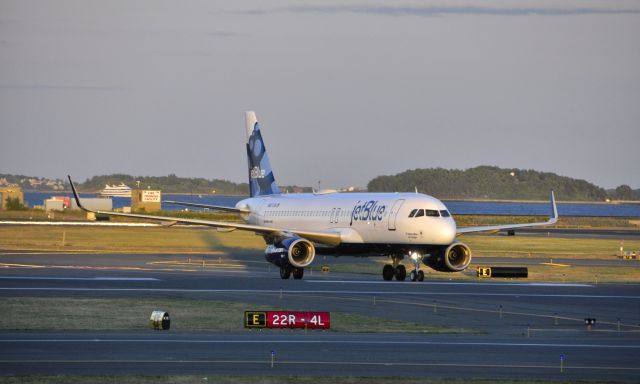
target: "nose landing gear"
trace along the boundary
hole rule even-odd
[[[412,272],[411,270],[410,277],[411,281],[424,281],[424,272],[420,270],[413,270]]]
[[[289,279],[292,274],[294,278],[295,279],[302,279],[304,274],[304,268],[300,268],[289,266],[283,266],[281,267],[280,268],[280,275],[281,279]]]
[[[423,281],[424,279],[424,272],[420,270],[420,265],[422,261],[423,257],[422,255],[416,252],[412,252],[414,253],[411,253],[411,259],[413,263],[415,268],[411,273],[410,275],[411,281]]]
[[[405,257],[401,255],[399,256],[392,256],[392,264],[386,264],[383,268],[382,274],[383,280],[388,281],[392,280],[395,277],[397,281],[403,281],[406,279],[407,275],[406,267],[399,262]],[[410,274],[411,281],[424,281],[424,272],[420,270],[420,264],[423,256],[413,251],[410,256],[415,268]]]

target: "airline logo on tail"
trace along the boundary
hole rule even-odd
[[[255,179],[260,179],[265,177],[266,176],[266,172],[262,169],[260,169],[260,168],[256,166],[252,168],[250,174],[250,178]]]
[[[275,180],[263,140],[261,134],[259,126],[254,112],[246,112],[245,116],[248,136],[247,147],[247,151],[249,171],[249,179],[250,193],[251,197],[266,195],[280,194],[280,192]]]

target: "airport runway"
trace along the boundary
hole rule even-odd
[[[93,333],[0,333],[0,366],[3,374],[16,375],[28,374],[119,375],[129,374],[148,375],[238,374],[247,375],[331,375],[481,378],[530,378],[575,380],[584,378],[604,380],[637,380],[640,375],[637,359],[640,349],[638,338],[631,342],[621,337],[596,337],[579,342],[551,338],[532,340],[527,339],[513,340],[484,335],[474,337],[449,335],[427,336],[323,333],[254,332],[238,334],[133,332]],[[274,351],[274,365],[271,367],[271,351]],[[564,356],[562,370],[559,356]]]
[[[376,275],[307,273],[303,281],[281,280],[275,268],[271,268],[255,253],[238,253],[229,258],[210,255],[85,254],[0,252],[0,297],[126,297],[211,299],[246,303],[249,311],[254,304],[294,310],[315,310],[361,314],[386,319],[470,329],[472,334],[419,335],[401,334],[348,334],[333,332],[249,331],[230,334],[174,331],[162,332],[0,332],[0,373],[7,374],[41,373],[45,374],[270,374],[408,376],[446,377],[603,379],[637,381],[640,375],[636,361],[640,347],[640,286],[631,284],[614,285],[590,284],[534,284],[523,282],[458,282],[454,281],[384,282]],[[598,318],[596,327],[589,333],[583,323],[586,317]],[[270,368],[270,350],[276,351],[276,367]],[[560,355],[565,355],[564,372],[560,373]]]
[[[528,236],[539,237],[543,236],[548,237],[574,238],[607,239],[630,240],[640,240],[640,230],[636,229],[601,229],[571,228],[544,228],[521,228],[515,230],[515,236]],[[500,231],[500,234],[507,235],[507,231]]]

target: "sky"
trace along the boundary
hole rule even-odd
[[[583,179],[608,189],[625,183],[640,189],[640,1],[316,1],[74,0],[0,0],[0,172],[55,178],[71,175],[81,181],[94,175],[117,173],[215,178],[247,182],[244,110],[256,110],[278,184],[315,186],[320,180],[322,188],[364,187],[374,177],[420,167],[467,168],[483,165],[540,170]]]

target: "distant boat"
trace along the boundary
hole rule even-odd
[[[111,186],[107,184],[104,189],[99,192],[99,196],[110,197],[131,197],[132,189],[123,183],[119,185],[115,185]]]

